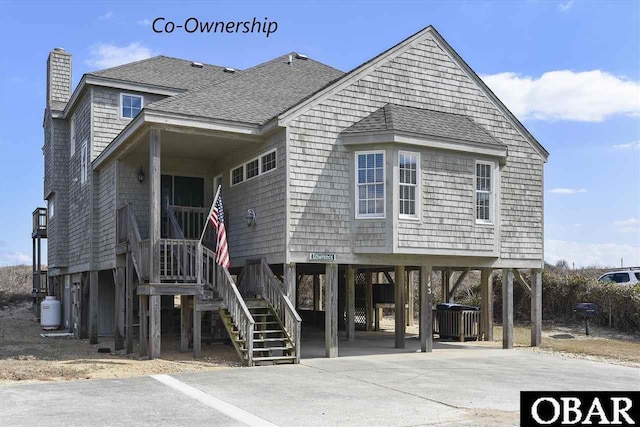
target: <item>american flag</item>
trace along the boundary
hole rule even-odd
[[[217,198],[214,202],[214,206],[209,217],[209,220],[216,230],[217,241],[216,262],[223,267],[228,269],[230,265],[226,233],[222,200],[221,196],[219,193]]]

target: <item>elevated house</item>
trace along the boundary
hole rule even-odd
[[[503,270],[504,348],[513,346],[513,281],[530,289],[532,309],[532,346],[540,343],[541,313],[541,269],[543,265],[543,169],[548,153],[436,31],[429,26],[346,74],[295,51],[245,70],[241,70],[160,56],[84,75],[75,89],[71,91],[71,55],[58,47],[50,52],[47,67],[47,103],[44,117],[45,197],[49,211],[34,211],[34,239],[48,238],[48,289],[63,301],[63,326],[95,343],[102,334],[114,334],[116,347],[133,351],[136,337],[141,355],[160,356],[162,331],[172,330],[174,301],[180,299],[181,348],[199,354],[202,330],[228,333],[246,364],[299,361],[301,322],[324,324],[327,357],[337,356],[339,327],[345,328],[348,339],[354,339],[356,326],[371,330],[377,307],[397,306],[395,346],[404,346],[406,316],[413,317],[413,292],[406,293],[408,280],[419,274],[421,312],[432,313],[432,275],[441,274],[443,300],[448,300],[470,270],[481,270],[482,302],[479,337],[492,340],[492,272]],[[201,230],[218,186],[224,203],[231,267],[228,272],[215,264],[215,244],[209,232],[199,244]],[[432,350],[432,315],[419,316],[423,352]],[[297,292],[299,282],[313,276],[313,301],[301,302]],[[376,290],[383,274],[392,285]],[[42,282],[39,273],[33,287]]]

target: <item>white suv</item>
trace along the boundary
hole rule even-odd
[[[625,270],[621,271],[608,272],[601,276],[598,281],[605,283],[616,283],[622,285],[634,285],[640,282],[640,270]]]

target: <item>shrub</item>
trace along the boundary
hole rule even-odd
[[[18,302],[26,301],[31,298],[32,284],[32,274],[31,267],[25,266],[13,266],[9,267],[0,267],[0,306]]]

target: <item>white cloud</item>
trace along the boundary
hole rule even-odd
[[[113,13],[110,11],[107,12],[99,17],[100,20],[107,20],[113,17]]]
[[[550,193],[557,194],[570,195],[578,193],[585,193],[587,190],[583,188],[578,189],[568,188],[554,188],[549,191]]]
[[[550,239],[545,241],[545,260],[550,263],[554,264],[560,260],[567,260],[570,266],[575,262],[576,267],[583,267],[595,265],[607,267],[619,267],[621,259],[624,259],[624,266],[635,266],[640,265],[640,247],[626,244],[606,243],[584,243],[568,241]]]
[[[512,72],[481,76],[484,81],[516,116],[522,119],[553,120],[569,120],[589,122],[600,122],[613,115],[636,116],[640,115],[640,83],[599,70],[576,72],[568,70],[546,72],[539,77],[522,76]]]
[[[126,46],[118,46],[114,44],[108,44],[100,43],[90,47],[90,58],[85,62],[90,66],[101,68],[107,68],[152,57],[154,53],[148,48],[138,42],[134,42]]]
[[[561,3],[558,4],[558,8],[561,12],[565,12],[572,8],[575,2],[573,1],[575,0],[568,0],[567,2]]]
[[[21,252],[0,251],[0,266],[7,266],[18,265],[31,264],[32,260],[31,256]]]
[[[623,144],[619,144],[613,145],[613,148],[620,149],[627,149],[640,148],[640,141],[634,141],[636,142],[632,142]]]
[[[147,18],[137,21],[137,24],[143,26],[149,26],[153,23],[148,19]]]
[[[638,233],[640,236],[640,219],[636,218],[629,218],[625,220],[615,221],[614,224],[618,232],[629,233]]]

